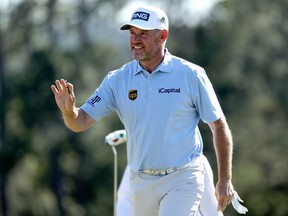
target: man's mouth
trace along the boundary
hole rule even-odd
[[[134,49],[142,49],[144,47],[138,46],[134,46]]]
[[[141,46],[133,46],[134,51],[135,50],[139,50],[144,48]]]

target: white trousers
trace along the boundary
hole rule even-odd
[[[217,211],[217,201],[215,195],[214,183],[213,178],[213,173],[210,165],[206,157],[203,155],[201,159],[202,161],[204,172],[204,185],[205,185],[204,189],[197,214],[197,216],[223,216],[223,213]],[[130,171],[129,167],[126,167],[119,188],[118,192],[117,211],[117,216],[135,216],[132,212],[132,204],[130,196],[129,197],[130,192],[129,187],[130,189],[129,183],[130,185]],[[175,214],[178,215],[180,214]]]
[[[223,213],[217,210],[218,204],[218,202],[215,195],[215,190],[214,183],[213,172],[208,160],[207,159],[203,154],[202,156],[202,160],[204,172],[204,192],[201,199],[198,214],[198,216],[223,216]]]

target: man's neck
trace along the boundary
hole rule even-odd
[[[165,54],[164,49],[163,52],[156,57],[152,59],[148,60],[141,61],[141,59],[139,63],[147,72],[151,73],[160,65],[164,58]]]

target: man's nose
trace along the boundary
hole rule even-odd
[[[135,35],[131,36],[131,39],[133,43],[138,42],[141,40],[141,36],[139,35]]]

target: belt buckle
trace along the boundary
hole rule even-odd
[[[177,168],[175,167],[173,167],[168,169],[167,168],[166,173],[167,175],[177,170]]]
[[[150,175],[158,176],[162,176],[167,175],[175,171],[176,171],[177,168],[175,167],[171,168],[165,169],[162,170],[158,169],[152,169],[142,170],[142,172]]]

